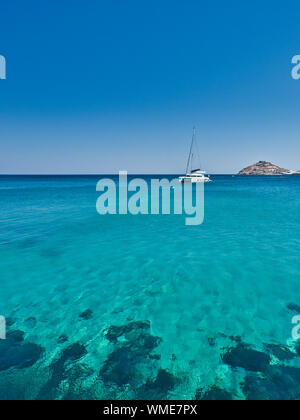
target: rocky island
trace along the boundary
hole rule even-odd
[[[238,173],[238,175],[268,175],[266,176],[273,175],[300,175],[300,171],[295,171],[282,168],[276,165],[266,161],[260,161],[257,163],[252,165],[245,168]]]

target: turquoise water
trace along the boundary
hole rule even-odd
[[[300,312],[300,177],[249,177],[215,176],[213,182],[205,187],[205,223],[200,226],[184,226],[184,216],[172,215],[112,215],[100,216],[95,210],[97,176],[59,177],[1,177],[0,182],[0,265],[1,287],[0,314],[7,318],[8,330],[7,341],[0,340],[0,399],[133,399],[137,398],[162,399],[280,399],[285,398],[300,399],[300,346],[292,338],[292,317]]]

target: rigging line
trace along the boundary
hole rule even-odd
[[[193,148],[194,141],[195,137],[195,126],[193,129],[193,133],[191,145],[190,149],[189,154],[186,170],[186,174],[188,174],[188,170],[191,159]]]

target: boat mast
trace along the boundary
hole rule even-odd
[[[194,125],[193,129],[193,133],[191,145],[190,149],[189,154],[186,170],[186,176],[188,173],[191,157],[192,157],[193,146],[195,138],[195,134],[196,130]]]

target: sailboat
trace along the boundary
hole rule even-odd
[[[192,140],[189,153],[188,160],[186,168],[186,173],[184,176],[180,176],[179,179],[180,182],[189,182],[193,183],[206,182],[211,182],[210,176],[206,174],[206,171],[199,169],[193,169],[193,165],[194,151],[196,136],[196,130],[194,126],[193,131],[193,133]]]

